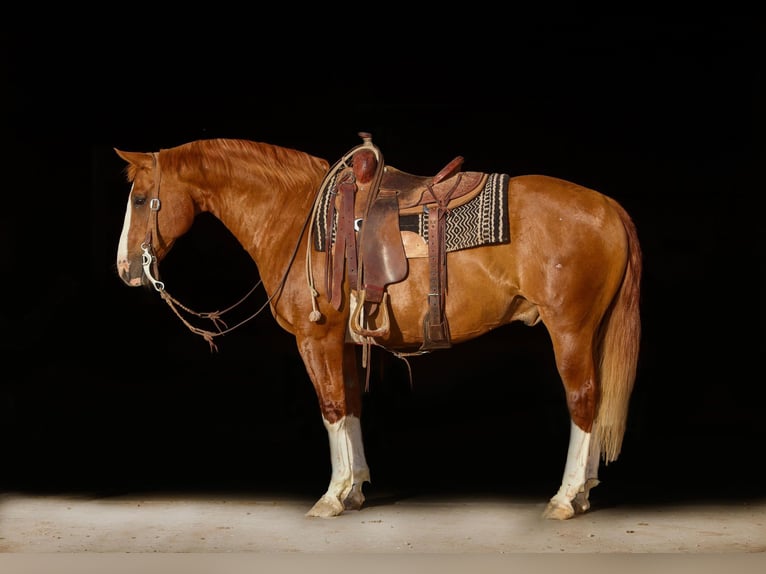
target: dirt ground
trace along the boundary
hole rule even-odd
[[[0,572],[10,572],[23,562],[24,568],[17,571],[31,572],[27,559],[43,559],[42,566],[56,564],[58,572],[66,569],[67,560],[76,560],[73,567],[77,572],[98,571],[105,559],[154,556],[153,565],[172,570],[174,562],[156,562],[158,554],[181,562],[176,565],[183,572],[234,572],[236,567],[251,563],[236,561],[233,557],[266,559],[279,570],[295,565],[296,560],[311,558],[312,570],[324,560],[365,561],[373,557],[387,561],[409,556],[408,564],[420,572],[432,566],[441,572],[463,571],[479,560],[486,571],[507,568],[509,561],[532,560],[523,564],[538,564],[537,559],[565,555],[576,560],[613,556],[675,556],[665,565],[688,566],[692,572],[716,564],[723,566],[736,560],[738,572],[761,571],[766,555],[766,501],[723,504],[645,505],[596,508],[587,514],[562,522],[541,519],[545,501],[494,497],[420,496],[371,498],[363,509],[330,519],[306,518],[312,499],[265,494],[215,495],[208,492],[200,494],[89,496],[81,494],[4,494],[0,499]],[[224,563],[205,567],[211,557],[223,557]],[[108,566],[117,574],[121,560]],[[202,558],[189,562],[190,555]]]
[[[59,495],[7,495],[0,497],[0,551],[15,553],[79,553],[83,552],[156,553],[264,552],[275,553],[373,553],[396,554],[431,553],[749,553],[766,552],[766,502],[731,505],[707,505],[603,508],[567,521],[542,520],[543,501],[486,498],[416,497],[397,500],[372,500],[361,510],[330,519],[305,518],[312,500],[269,496],[157,495],[151,497],[126,495],[101,498]]]
[[[183,495],[123,496],[96,498],[63,495],[25,496],[11,494],[0,498],[0,549],[4,552],[184,552],[326,552],[404,554],[419,553],[545,553],[549,552],[612,553],[766,552],[766,502],[740,503],[736,506],[707,505],[604,508],[564,522],[541,519],[544,501],[429,497],[416,497],[397,500],[372,500],[360,511],[353,511],[331,519],[308,518],[303,515],[311,506],[312,500],[269,496],[224,497]]]

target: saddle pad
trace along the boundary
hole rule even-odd
[[[505,174],[489,174],[483,190],[469,202],[453,209],[446,215],[446,248],[448,252],[491,244],[506,243],[510,241],[508,225],[508,212],[507,199],[509,176]],[[319,203],[313,220],[314,234],[314,248],[319,251],[326,251],[328,231],[325,224],[329,202],[334,197],[330,192],[334,185],[331,180],[323,196],[318,199]],[[415,232],[428,241],[428,212],[424,212],[400,217],[400,230]],[[334,239],[335,223],[331,232],[331,243]]]
[[[446,232],[445,243],[446,251],[449,252],[492,244],[509,243],[507,195],[509,176],[505,174],[489,174],[488,178],[483,190],[474,198],[465,204],[450,210],[446,216]],[[400,217],[400,230],[415,232],[428,242],[428,212],[425,211],[419,214],[409,215]]]
[[[335,195],[331,192],[335,187],[337,176],[337,172],[328,182],[321,195],[316,201],[316,207],[312,223],[314,248],[318,251],[326,251],[328,247],[327,239],[328,233],[326,222],[330,201],[335,201]],[[331,232],[332,240],[334,240],[337,223],[337,212]]]

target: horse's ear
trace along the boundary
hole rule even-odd
[[[128,152],[113,148],[117,155],[130,164],[140,167],[152,167],[153,163],[153,158],[151,153],[141,152]]]

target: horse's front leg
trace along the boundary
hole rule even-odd
[[[365,458],[361,427],[361,391],[356,362],[355,346],[341,342],[333,346],[330,335],[321,340],[306,339],[299,342],[299,349],[317,394],[325,427],[328,433],[331,463],[331,477],[328,489],[309,511],[307,516],[328,518],[339,515],[346,509],[359,510],[365,501],[362,489],[364,483],[370,481],[370,474]]]

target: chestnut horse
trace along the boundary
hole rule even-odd
[[[116,260],[119,276],[127,286],[152,285],[165,297],[164,284],[158,280],[158,265],[201,212],[210,212],[231,232],[256,263],[273,318],[293,336],[316,393],[329,440],[331,472],[329,487],[306,516],[333,517],[364,505],[363,485],[370,480],[360,425],[362,389],[357,346],[373,344],[402,356],[422,348],[433,271],[431,257],[406,257],[406,274],[387,285],[381,306],[389,315],[384,332],[353,330],[353,318],[362,303],[348,276],[355,262],[350,258],[340,285],[340,303],[331,303],[331,281],[314,280],[325,276],[329,258],[316,247],[314,225],[318,197],[340,165],[353,163],[351,152],[335,164],[300,151],[264,143],[230,139],[198,140],[156,152],[114,151],[127,162],[126,173],[131,186]],[[637,367],[641,329],[639,309],[642,257],[635,226],[626,211],[612,197],[548,175],[505,177],[503,205],[508,238],[503,241],[447,252],[443,307],[449,323],[449,344],[467,341],[516,320],[530,326],[542,322],[549,333],[570,416],[570,439],[560,487],[545,506],[544,518],[567,519],[588,510],[590,489],[598,484],[599,462],[610,463],[620,455]],[[366,139],[363,147],[382,165],[381,152]],[[432,186],[437,180],[401,173]],[[211,332],[197,331],[210,340]]]

